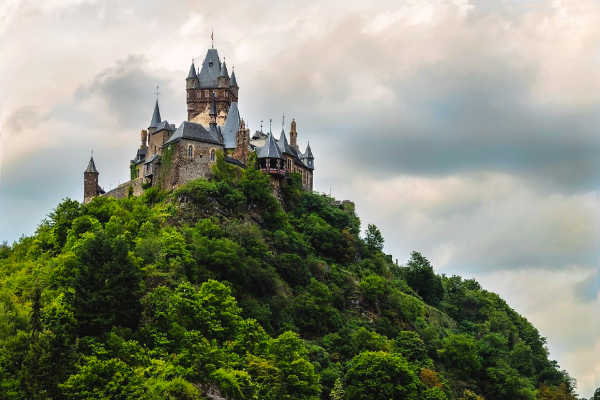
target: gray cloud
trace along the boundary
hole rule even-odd
[[[272,117],[277,132],[281,114],[296,118],[303,146],[310,140],[317,164],[316,189],[356,201],[363,223],[376,223],[386,235],[386,249],[402,262],[413,249],[423,251],[441,272],[478,277],[534,321],[549,338],[552,352],[574,370],[585,395],[600,381],[600,373],[576,341],[598,349],[599,325],[586,326],[597,292],[599,218],[600,138],[595,129],[599,125],[600,75],[594,54],[600,37],[600,6],[591,0],[544,2],[441,0],[367,3],[363,1],[327,2],[222,2],[217,10],[203,2],[179,1],[168,7],[158,1],[111,2],[61,0],[50,2],[21,1],[0,18],[0,87],[4,88],[0,106],[2,129],[0,200],[0,241],[32,232],[43,216],[63,197],[82,198],[81,174],[93,147],[101,184],[107,189],[128,178],[128,163],[138,145],[139,131],[147,126],[153,109],[155,84],[160,85],[161,115],[177,125],[185,118],[185,78],[191,57],[204,56],[211,28],[215,28],[216,48],[235,68],[240,86],[240,110],[252,128]],[[554,327],[553,311],[561,306],[561,315],[569,319],[569,326],[586,325],[585,333]],[[547,300],[540,285],[559,285],[565,302]]]

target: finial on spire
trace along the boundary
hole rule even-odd
[[[260,120],[260,132],[263,132],[263,120]]]
[[[159,89],[159,85],[157,84],[155,88],[155,96],[157,101],[158,101],[159,95],[160,94]]]
[[[285,124],[285,115],[283,112],[282,117],[282,130],[284,130]]]
[[[211,32],[211,48],[214,49],[214,29],[212,29]]]
[[[269,132],[272,132],[272,118],[270,118],[269,121]]]

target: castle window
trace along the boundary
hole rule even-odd
[[[210,156],[210,161],[214,161],[216,156],[216,152],[215,149],[211,149]]]
[[[191,158],[189,159],[193,158],[193,149],[192,145],[189,145],[188,150],[188,156]]]

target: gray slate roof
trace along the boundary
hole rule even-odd
[[[217,78],[221,71],[221,64],[219,58],[218,53],[216,49],[208,49],[207,53],[204,60],[199,75],[198,73],[199,84],[200,88],[213,88],[217,86]]]
[[[181,139],[188,139],[208,143],[221,144],[221,142],[218,131],[218,126],[208,130],[200,124],[186,121],[184,121],[177,129],[167,141],[165,145],[176,142]]]
[[[281,158],[281,153],[278,145],[276,141],[270,132],[269,132],[264,146],[257,148],[256,153],[258,158]]]
[[[238,87],[237,81],[235,75],[235,71],[232,71],[230,82],[230,87]]]
[[[149,128],[156,128],[161,121],[160,111],[159,110],[158,100],[156,100],[156,101],[152,117],[151,122],[149,126]]]
[[[174,124],[169,124],[167,120],[163,120],[158,124],[157,125],[154,132],[156,133],[162,130],[173,131],[177,130],[176,129]]]
[[[144,164],[148,164],[152,163],[156,160],[159,160],[160,158],[160,156],[159,155],[155,153],[150,159],[144,162]]]
[[[296,155],[292,148],[289,145],[287,141],[286,135],[283,129],[282,129],[279,140],[278,141],[277,140],[280,151],[282,154],[284,153],[295,156]]]
[[[83,172],[90,173],[98,173],[98,172],[95,165],[93,157],[91,157],[87,167],[85,171]]]
[[[197,79],[197,75],[194,63],[192,62],[187,78],[188,79]]]
[[[236,147],[236,139],[237,133],[240,129],[241,121],[237,104],[237,102],[232,102],[229,109],[226,120],[225,124],[222,129],[223,141],[224,148],[229,149]]]
[[[310,146],[310,144],[308,141],[307,147],[304,153],[303,157],[307,159],[314,159]]]
[[[223,76],[229,78],[229,76],[227,68],[225,61],[223,61],[221,69],[220,74],[219,76]]]

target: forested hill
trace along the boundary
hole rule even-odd
[[[360,223],[351,203],[340,203],[329,197],[302,191],[298,176],[283,184],[281,204],[273,197],[268,177],[253,168],[242,170],[218,159],[212,181],[196,180],[169,194],[149,188],[142,197],[119,200],[100,197],[85,205],[66,199],[40,225],[35,235],[0,248],[0,399],[310,399],[350,399],[355,400],[424,399],[574,399],[572,379],[548,358],[545,342],[536,329],[495,294],[483,290],[476,281],[436,275],[426,257],[414,252],[403,267],[382,252],[383,239],[376,227],[369,225],[361,239]]]

